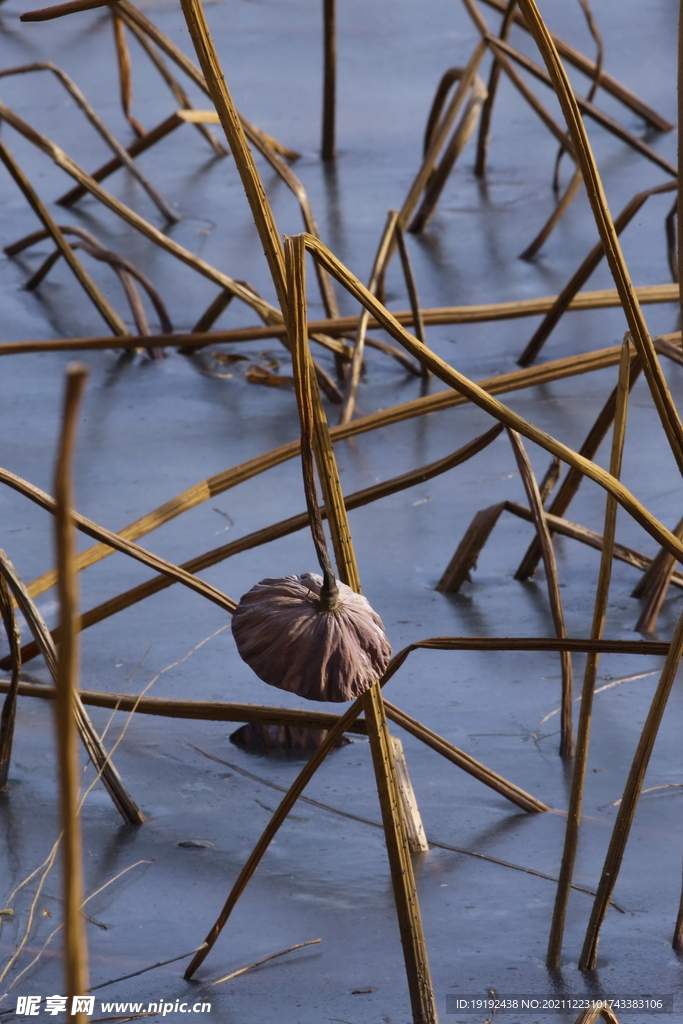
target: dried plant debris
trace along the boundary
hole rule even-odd
[[[293,378],[289,376],[276,374],[264,367],[258,364],[251,364],[245,372],[245,379],[250,383],[279,388],[293,386],[294,382]]]
[[[268,352],[246,354],[239,352],[226,352],[209,349],[194,352],[190,349],[189,354],[193,365],[201,374],[218,379],[244,379],[247,383],[280,388],[291,388],[294,384],[294,377],[277,373],[282,362]]]

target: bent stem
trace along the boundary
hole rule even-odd
[[[563,638],[567,636],[555,556],[549,529],[545,516],[542,500],[534,473],[520,437],[516,432],[508,428],[508,434],[530,506],[545,567],[548,592],[553,622],[557,636]],[[561,654],[562,697],[560,757],[572,757],[574,750],[572,723],[572,665],[570,653],[564,650]]]
[[[488,151],[489,133],[495,100],[501,73],[501,67],[494,55],[487,88],[487,97],[483,106],[480,119],[475,166],[475,175],[480,178],[485,177]],[[508,37],[516,10],[516,0],[509,0],[503,18],[499,32],[499,38],[505,41]]]
[[[301,460],[305,495],[311,532],[323,578],[323,584],[320,594],[320,606],[323,611],[333,611],[339,604],[338,589],[327,546],[316,489],[313,452],[314,418],[311,382],[298,340],[302,337],[306,345],[305,323],[303,336],[300,321],[303,309],[304,321],[306,316],[305,279],[305,265],[288,259],[287,264],[287,288],[290,295],[298,291],[303,296],[302,303],[295,306],[290,305],[288,312],[289,320],[288,324],[297,402],[301,429]]]

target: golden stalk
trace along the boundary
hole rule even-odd
[[[588,654],[585,668],[577,737],[577,743],[559,883],[557,888],[546,962],[549,969],[559,969],[564,928],[578,843],[592,716],[592,704],[599,659],[599,653]],[[603,542],[591,631],[591,638],[598,640],[602,637],[607,609],[616,529],[617,503],[609,494],[606,500]],[[630,345],[627,339],[623,344],[617,389],[615,417],[609,471],[616,477],[620,476],[625,434],[631,359]]]
[[[62,858],[63,870],[65,983],[70,1008],[74,997],[86,995],[89,986],[87,942],[81,908],[84,900],[79,802],[80,774],[78,760],[75,706],[79,678],[77,574],[74,567],[75,537],[72,520],[73,496],[72,467],[79,410],[87,378],[87,369],[80,364],[70,364],[67,370],[62,426],[55,473],[55,534],[58,575],[58,591],[60,610],[60,641],[58,654],[55,701],[61,817],[63,836]],[[86,1013],[79,1012],[71,1015],[76,1024],[87,1024]]]

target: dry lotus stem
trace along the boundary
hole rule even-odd
[[[328,552],[316,490],[313,445],[315,418],[306,324],[305,295],[305,249],[301,236],[296,240],[286,238],[287,268],[286,282],[288,294],[294,297],[287,310],[297,401],[301,426],[301,458],[304,488],[311,532],[322,576],[311,574],[264,580],[244,595],[233,617],[233,632],[240,655],[264,682],[313,700],[342,702],[356,698],[376,684],[388,663],[391,651],[380,619],[361,595],[336,579]],[[298,260],[290,259],[293,245],[298,247]]]
[[[232,628],[239,654],[264,682],[311,700],[341,702],[355,699],[376,683],[388,665],[392,651],[381,620],[364,597],[337,580],[338,602],[331,610],[323,610],[320,598],[323,580],[319,574],[307,573],[279,578],[268,578],[255,585],[241,600],[232,620]]]

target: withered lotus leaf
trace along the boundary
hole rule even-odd
[[[365,598],[338,581],[338,602],[332,610],[322,611],[319,597],[323,580],[317,573],[263,579],[243,596],[233,616],[232,629],[240,656],[264,682],[312,700],[342,702],[354,699],[371,687],[384,672],[391,656],[391,647],[385,635],[382,622]]]

